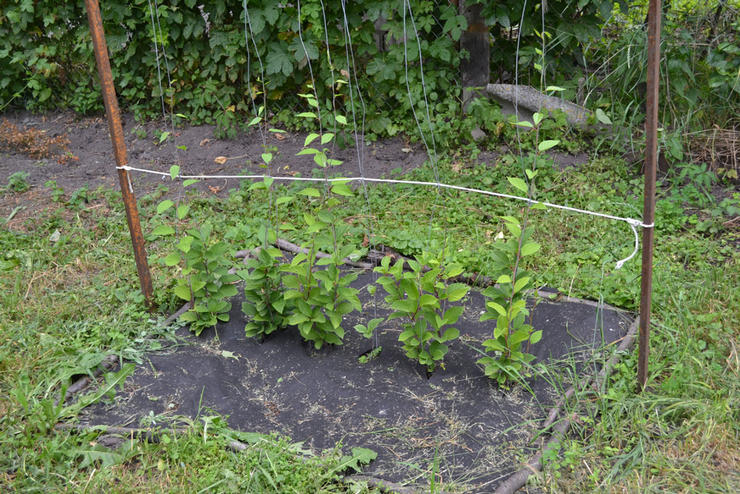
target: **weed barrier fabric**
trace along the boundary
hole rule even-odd
[[[273,334],[262,342],[244,336],[245,319],[238,296],[232,302],[231,320],[194,337],[185,327],[178,330],[186,343],[149,355],[112,400],[91,405],[80,418],[82,425],[138,426],[141,419],[153,414],[161,427],[177,416],[202,417],[217,413],[225,416],[231,428],[252,432],[285,434],[317,451],[333,448],[339,441],[344,448],[360,446],[376,450],[378,457],[362,474],[396,484],[428,486],[432,476],[448,490],[490,492],[521,467],[521,462],[538,450],[539,442],[533,442],[552,407],[571,384],[573,374],[594,375],[612,352],[613,344],[624,337],[633,320],[632,314],[617,309],[568,298],[552,301],[542,298],[532,309],[532,324],[543,331],[543,339],[530,350],[547,371],[526,380],[527,385],[501,389],[476,365],[480,343],[491,336],[492,325],[479,322],[485,299],[474,289],[464,301],[465,309],[457,325],[462,337],[451,343],[444,365],[427,378],[426,370],[405,356],[397,339],[401,331],[399,319],[380,326],[377,334],[382,351],[365,364],[358,358],[372,349],[372,343],[351,329],[371,318],[388,316],[391,311],[383,305],[383,297],[360,290],[365,314],[350,314],[344,319],[345,345],[317,350],[302,341],[294,327]],[[361,273],[354,285],[357,289],[374,282],[373,273]]]

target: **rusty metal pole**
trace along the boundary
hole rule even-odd
[[[648,37],[646,127],[646,149],[643,224],[643,236],[641,276],[640,322],[638,372],[638,391],[642,390],[646,384],[648,376],[649,344],[653,266],[654,232],[656,177],[658,154],[657,138],[658,116],[660,48],[661,14],[661,0],[650,0],[648,15]]]
[[[90,29],[106,112],[110,136],[117,165],[118,176],[130,232],[141,289],[149,308],[153,309],[153,293],[152,282],[148,264],[135,196],[131,187],[128,171],[120,167],[127,165],[127,155],[124,141],[119,108],[115,91],[99,5],[97,0],[85,0]]]

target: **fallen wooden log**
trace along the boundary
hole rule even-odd
[[[531,119],[531,113],[545,109],[549,111],[560,110],[564,112],[568,122],[572,125],[584,128],[589,126],[588,122],[592,112],[584,107],[555,96],[549,96],[530,86],[507,84],[487,84],[486,92],[504,106],[504,112],[513,113],[513,105],[518,105],[524,118]]]

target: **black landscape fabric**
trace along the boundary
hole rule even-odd
[[[489,492],[520,466],[520,461],[534,450],[531,442],[547,412],[568,385],[573,372],[593,373],[609,352],[600,351],[625,335],[633,319],[629,313],[587,302],[540,300],[532,309],[532,326],[543,331],[543,339],[531,348],[538,362],[550,363],[548,375],[528,379],[529,390],[519,384],[503,390],[485,376],[475,361],[481,356],[475,348],[492,333],[492,322],[479,323],[485,299],[475,290],[464,300],[465,310],[457,325],[462,337],[452,343],[444,365],[427,378],[426,371],[405,356],[397,339],[402,321],[395,319],[377,329],[381,353],[364,364],[358,358],[372,348],[372,343],[354,331],[353,325],[388,315],[380,288],[375,296],[361,290],[364,313],[347,315],[343,324],[346,331],[345,345],[317,350],[303,342],[294,327],[275,333],[262,342],[244,337],[245,316],[240,312],[241,300],[235,297],[230,321],[195,338],[184,327],[180,331],[187,344],[149,355],[111,402],[94,404],[82,418],[83,424],[138,425],[141,418],[152,413],[166,423],[168,416],[208,416],[216,412],[226,417],[230,427],[244,431],[285,434],[317,451],[333,447],[340,441],[345,448],[360,446],[375,450],[379,456],[363,473],[389,481],[428,485],[431,474],[465,492]],[[373,273],[363,273],[355,284],[357,288],[374,282]]]

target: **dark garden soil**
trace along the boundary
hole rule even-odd
[[[7,137],[0,132],[0,187],[5,186],[13,172],[27,172],[32,194],[51,197],[51,190],[43,186],[51,179],[69,195],[83,187],[93,190],[100,186],[117,190],[119,186],[107,123],[104,117],[80,117],[70,113],[36,115],[25,112],[0,112],[0,123],[6,121],[19,131],[38,130],[50,139],[58,137],[69,142],[66,146],[52,145],[46,158],[35,157],[3,143]],[[174,163],[180,165],[182,174],[232,175],[237,174],[262,174],[266,171],[259,166],[263,143],[260,133],[255,131],[239,133],[235,139],[215,139],[213,126],[193,126],[178,128],[174,135],[160,145],[158,136],[170,126],[165,122],[137,123],[132,115],[123,115],[123,127],[129,166],[167,172]],[[426,151],[420,142],[410,143],[398,137],[375,142],[367,142],[362,156],[364,175],[373,178],[389,177],[421,166],[427,159]],[[271,171],[273,175],[310,176],[316,167],[311,156],[295,156],[303,147],[306,133],[268,133],[265,144],[277,147]],[[332,168],[332,173],[343,176],[358,176],[359,170],[356,148],[335,149],[332,156],[343,161],[343,165]],[[135,195],[139,197],[170,181],[153,175],[131,172]],[[203,193],[223,196],[240,184],[233,180],[210,180],[197,185]],[[17,211],[8,227],[13,228],[34,216],[41,206],[31,201]],[[0,198],[0,216],[7,217],[26,198],[7,194]],[[564,154],[553,157],[561,167],[586,163],[589,158],[584,155],[572,156]],[[477,162],[495,166],[501,154],[484,150],[478,157]],[[222,164],[215,161],[219,157],[230,158]],[[170,187],[170,194],[176,193],[178,187]]]
[[[12,173],[20,171],[29,173],[28,183],[41,188],[47,180],[56,180],[58,185],[70,192],[86,185],[91,191],[99,186],[118,187],[114,158],[106,120],[102,117],[79,118],[70,113],[34,115],[25,112],[0,114],[0,121],[5,119],[20,129],[36,129],[44,131],[49,137],[62,136],[70,141],[66,150],[57,146],[52,150],[53,156],[41,159],[9,149],[0,150],[0,184],[5,184]],[[213,126],[195,126],[180,128],[163,143],[159,144],[159,133],[170,128],[166,122],[137,123],[131,115],[125,115],[123,121],[129,166],[167,172],[172,164],[179,164],[183,174],[233,175],[246,171],[251,174],[262,174],[260,154],[264,152],[262,137],[258,131],[242,132],[233,139],[215,139]],[[367,143],[363,161],[365,175],[369,177],[389,176],[393,172],[404,172],[419,166],[427,159],[425,151],[419,143],[409,144],[399,137],[375,143]],[[295,156],[303,147],[306,133],[268,133],[265,144],[278,147],[271,172],[274,175],[310,176],[316,166],[311,156]],[[349,176],[359,175],[355,148],[337,148],[332,156],[346,163],[331,169],[333,173]],[[138,196],[163,183],[161,177],[133,172],[132,176]],[[237,180],[214,180],[208,182],[210,192],[224,192],[239,185]],[[67,151],[78,159],[62,159]],[[219,157],[231,158],[221,164],[215,161]]]
[[[272,335],[262,342],[244,337],[245,319],[240,310],[241,301],[235,298],[230,321],[195,337],[184,328],[179,330],[186,343],[149,356],[113,400],[91,406],[81,417],[82,425],[104,424],[137,427],[142,418],[153,415],[161,427],[176,416],[203,417],[216,412],[226,416],[230,427],[251,432],[285,434],[317,451],[334,447],[339,440],[345,448],[360,446],[375,450],[379,455],[364,473],[388,481],[428,486],[432,475],[446,484],[445,489],[460,492],[490,492],[535,449],[532,441],[548,411],[568,385],[564,377],[573,372],[592,373],[608,352],[602,350],[624,336],[633,318],[623,311],[571,299],[555,302],[542,298],[532,311],[532,324],[543,331],[543,340],[532,348],[538,362],[546,363],[551,371],[527,381],[531,391],[520,385],[504,390],[485,377],[475,362],[481,356],[473,349],[491,334],[491,325],[477,321],[485,303],[479,292],[470,292],[459,325],[461,339],[452,343],[444,365],[428,378],[425,370],[406,358],[397,340],[401,327],[398,319],[379,328],[380,355],[363,364],[358,358],[372,348],[372,343],[351,329],[356,324],[389,314],[380,295],[373,296],[362,290],[364,314],[350,314],[342,325],[346,330],[345,345],[317,350],[303,343],[293,327]],[[358,288],[373,282],[373,273],[362,273],[355,284]]]

